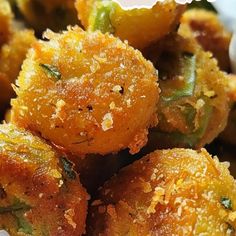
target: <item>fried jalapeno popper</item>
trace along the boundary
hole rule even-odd
[[[97,153],[104,154],[117,151],[129,147],[131,153],[136,153],[147,143],[147,128],[156,123],[156,106],[159,94],[156,71],[152,64],[144,59],[141,53],[110,35],[99,32],[86,32],[79,28],[74,28],[59,34],[48,31],[44,34],[48,41],[40,41],[34,44],[25,61],[17,81],[18,88],[16,92],[19,97],[12,101],[13,109],[12,116],[15,123],[28,129],[40,133],[45,138],[57,145],[77,154]]]
[[[11,87],[11,83],[14,83],[20,71],[22,63],[26,56],[26,54],[31,45],[35,40],[33,31],[21,28],[19,28],[13,18],[13,14],[12,14],[10,6],[8,2],[3,0],[0,0],[0,105],[0,110],[2,110],[10,103],[10,98],[14,96],[13,90]],[[5,16],[5,20],[1,18],[3,16]]]
[[[11,25],[13,16],[12,14],[10,5],[8,1],[6,0],[0,0],[0,46],[1,48],[2,44],[6,42],[10,36],[11,30]]]
[[[229,48],[230,43],[232,34],[228,32],[220,21],[217,14],[211,11],[193,9],[185,12],[182,17],[181,22],[185,24],[188,24],[193,32],[195,37],[204,49],[204,50],[212,52],[214,57],[217,59],[220,68],[225,71],[230,71]]]
[[[89,30],[101,30],[103,33],[108,32],[113,34],[123,40],[127,40],[131,46],[141,49],[158,40],[176,28],[179,22],[180,17],[186,6],[177,4],[174,0],[160,2],[159,0],[151,9],[146,8],[138,9],[137,8],[125,10],[119,4],[111,0],[76,0],[76,7],[78,11],[79,18],[84,27]]]
[[[11,84],[15,82],[20,71],[22,63],[26,57],[27,52],[31,45],[35,40],[34,33],[30,30],[18,30],[14,29],[9,39],[0,49],[0,110],[5,109],[9,104],[11,98],[15,95]]]
[[[16,0],[17,5],[20,11],[23,15],[27,22],[38,32],[42,32],[48,28],[56,31],[63,30],[69,25],[73,25],[78,24],[77,13],[74,4],[74,0]]]
[[[228,85],[228,80],[225,74],[221,72],[217,65],[217,61],[213,58],[211,53],[203,51],[201,47],[192,36],[192,32],[187,25],[180,25],[179,34],[174,34],[169,36],[159,44],[156,50],[157,58],[151,58],[159,72],[159,81],[161,90],[160,101],[158,105],[158,111],[159,122],[158,126],[151,131],[150,141],[150,145],[155,147],[183,147],[200,148],[211,142],[215,138],[222,132],[226,125],[230,108],[230,100],[227,93]]]
[[[228,120],[227,125],[225,129],[221,134],[220,137],[224,142],[234,145],[236,145],[236,138],[235,134],[236,130],[236,75],[232,74],[230,74],[229,76],[228,74],[229,84],[229,96],[232,102],[232,105]]]
[[[87,204],[88,196],[85,190],[80,183],[79,178],[73,169],[73,165],[64,157],[60,157],[54,152],[52,148],[43,141],[27,132],[12,125],[1,125],[0,128],[0,229],[6,229],[12,236],[19,235],[35,235],[56,236],[83,235],[85,228],[85,222],[87,211]]]
[[[13,31],[7,43],[4,44],[0,50],[0,73],[2,73],[6,75],[7,76],[10,83],[14,83],[21,69],[21,66],[23,62],[26,57],[27,52],[31,46],[32,44],[36,39],[33,31],[25,29],[13,29]]]
[[[1,50],[2,45],[7,42],[10,37],[11,33],[12,21],[13,16],[11,11],[10,4],[5,0],[0,0],[0,50]],[[0,71],[0,112],[1,112],[3,108],[7,103],[12,95],[12,92],[10,83],[6,75]],[[0,60],[0,66],[2,63],[1,58]]]
[[[220,163],[217,158],[213,159],[204,148],[200,151],[196,151],[185,149],[175,149],[154,152],[125,168],[104,185],[100,192],[100,198],[92,203],[89,222],[88,221],[89,235],[107,235],[111,236],[144,235],[181,235],[185,236],[190,235],[234,235],[236,224],[236,186],[235,181],[228,171],[228,163]]]

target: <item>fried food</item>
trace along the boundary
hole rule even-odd
[[[1,73],[5,74],[10,82],[10,83],[14,83],[21,69],[21,66],[23,62],[26,57],[27,52],[33,43],[36,39],[34,36],[34,32],[30,30],[25,29],[23,30],[14,30],[9,40],[6,44],[4,44],[0,50],[0,73]]]
[[[194,35],[197,40],[205,50],[212,52],[213,56],[217,59],[220,68],[225,71],[230,71],[229,50],[229,46],[232,34],[228,32],[220,21],[217,14],[211,11],[202,10],[198,9],[194,9],[185,12],[182,17],[181,22],[189,25],[194,33]]]
[[[125,168],[104,185],[100,192],[100,197],[92,203],[89,221],[88,222],[88,235],[107,235],[111,236],[136,235],[181,235],[185,236],[192,235],[234,235],[236,224],[236,186],[235,181],[228,171],[228,163],[220,163],[216,157],[213,160],[206,150],[196,151],[185,149],[173,149],[154,152]]]
[[[226,129],[223,131],[220,137],[227,143],[229,143],[235,145],[236,145],[236,138],[235,134],[236,130],[236,105],[235,102],[230,113],[229,118]]]
[[[4,42],[5,43],[8,39],[10,35],[11,31],[11,25],[13,16],[12,14],[10,5],[8,1],[6,0],[0,0],[0,48]]]
[[[77,17],[76,10],[74,4],[74,0],[16,0],[18,8],[25,18],[30,25],[38,32],[42,32],[48,28],[57,31],[65,29],[69,25],[74,25],[79,23]]]
[[[229,92],[228,94],[230,99],[232,103],[231,111],[230,112],[229,117],[226,128],[225,129],[221,134],[220,137],[220,139],[227,143],[234,145],[236,145],[236,138],[235,134],[236,130],[236,75],[230,74],[229,76],[228,74],[229,84]]]
[[[179,23],[179,19],[186,6],[177,4],[174,0],[161,2],[159,1],[150,9],[145,8],[128,10],[123,9],[115,2],[111,0],[76,0],[76,6],[79,18],[84,27],[89,30],[101,30],[103,33],[108,32],[112,33],[116,36],[123,40],[127,40],[131,46],[141,49],[160,39],[176,28]]]
[[[228,94],[228,81],[227,76],[217,67],[217,61],[213,58],[211,53],[203,51],[193,37],[187,25],[180,25],[179,34],[170,35],[158,45],[160,47],[152,51],[157,54],[156,58],[151,58],[159,72],[159,81],[161,90],[160,99],[158,106],[159,125],[150,132],[150,150],[154,150],[157,148],[183,147],[200,148],[211,142],[223,131],[226,126],[231,104]]]
[[[34,33],[30,30],[14,30],[8,42],[4,44],[0,49],[0,106],[0,111],[4,111],[5,107],[9,105],[11,98],[15,96],[11,83],[14,83],[21,69],[21,65],[26,57],[27,52],[31,45],[35,40]]]
[[[11,124],[0,125],[0,223],[0,229],[6,229],[12,236],[19,235],[50,235],[54,236],[65,235],[82,235],[84,232],[85,222],[87,211],[87,204],[88,196],[85,190],[80,183],[79,178],[73,169],[73,165],[63,157],[59,157],[57,153],[48,145],[43,141],[37,137]]]
[[[156,71],[152,64],[144,59],[140,52],[136,51],[112,36],[98,32],[86,32],[77,27],[59,34],[49,31],[44,35],[50,41],[40,41],[34,44],[25,61],[17,81],[17,91],[18,98],[12,101],[13,108],[12,119],[18,125],[39,133],[45,138],[68,151],[78,154],[98,153],[103,154],[114,152],[129,147],[131,153],[135,153],[147,143],[147,128],[156,123],[156,105],[158,101],[158,88]]]
[[[10,109],[6,110],[6,111],[4,115],[4,123],[10,123],[11,117],[11,109]]]
[[[2,112],[8,104],[9,106],[10,98],[14,96],[13,88],[11,88],[11,83],[14,83],[20,71],[22,63],[26,56],[26,54],[32,43],[35,39],[33,31],[24,29],[18,29],[13,19],[13,15],[8,1],[0,0],[0,112]],[[5,16],[5,18],[1,18],[1,17]]]

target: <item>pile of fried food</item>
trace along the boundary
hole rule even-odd
[[[109,236],[196,235],[207,236],[236,235],[236,183],[229,171],[229,163],[219,161],[217,157],[210,155],[204,147],[218,137],[227,143],[236,144],[236,105],[236,77],[230,73],[229,46],[232,35],[223,26],[214,12],[201,9],[190,9],[185,5],[179,5],[173,0],[158,1],[152,8],[125,9],[113,0],[0,0],[0,109],[3,122],[0,126],[0,235],[71,236],[87,235],[92,236],[105,235]]]

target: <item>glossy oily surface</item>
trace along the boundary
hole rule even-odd
[[[65,158],[59,156],[52,148],[39,138],[13,125],[9,125],[5,124],[0,126],[0,229],[6,229],[12,236],[19,235],[48,235],[52,236],[81,235],[84,231],[86,215],[87,215],[87,204],[88,196],[85,190],[80,183],[79,178]]]

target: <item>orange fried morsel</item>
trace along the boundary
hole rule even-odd
[[[6,74],[10,82],[10,83],[14,83],[20,71],[22,63],[26,57],[27,52],[31,45],[36,39],[33,31],[25,29],[14,29],[14,30],[9,40],[6,44],[4,44],[0,50],[0,72]]]
[[[152,64],[143,58],[140,52],[135,50],[111,35],[94,32],[86,32],[77,27],[56,35],[48,30],[44,35],[50,41],[39,41],[34,44],[22,66],[22,70],[17,81],[18,87],[17,91],[18,98],[12,101],[13,109],[12,115],[14,123],[33,131],[40,132],[42,136],[57,145],[77,154],[99,153],[104,154],[117,151],[129,147],[131,153],[137,152],[147,142],[147,129],[156,122],[155,110],[159,95],[156,71]]]
[[[13,15],[11,11],[11,8],[9,2],[6,0],[0,0],[0,48],[4,42],[5,43],[8,39],[9,39],[11,31],[11,27]]]
[[[92,203],[88,227],[88,235],[107,235],[112,236],[147,235],[176,235],[180,236],[197,235],[233,235],[234,229],[236,225],[236,186],[235,181],[228,171],[228,164],[219,162],[217,158],[212,158],[204,148],[200,151],[195,151],[188,149],[173,149],[154,152],[120,171],[120,172],[104,185],[100,192],[100,198]]]
[[[227,74],[228,84],[228,95],[231,102],[235,103],[236,101],[236,75],[234,74]]]
[[[4,0],[0,0],[0,112],[4,110],[9,103],[10,102],[10,98],[14,96],[13,90],[11,87],[11,83],[14,83],[19,73],[22,63],[26,56],[26,54],[31,44],[35,39],[33,32],[30,30],[24,30],[20,29],[16,22],[13,21],[13,16],[9,2]]]
[[[29,25],[33,27],[37,32],[42,32],[47,29],[56,30],[54,31],[64,30],[69,25],[74,25],[78,23],[75,6],[74,5],[74,0],[15,0],[18,8],[21,13]]]
[[[233,145],[236,145],[236,134],[235,136],[236,130],[236,75],[232,74],[228,74],[230,75],[227,75],[229,82],[229,88],[228,95],[231,101],[232,101],[232,105],[227,125],[223,132],[221,133],[220,138],[227,143],[229,143]]]
[[[5,108],[10,102],[10,98],[15,95],[13,90],[10,83],[14,83],[20,71],[23,61],[26,57],[27,52],[31,45],[35,40],[34,33],[30,30],[24,30],[14,29],[9,39],[0,49],[0,110]]]
[[[159,85],[161,89],[160,99],[158,105],[158,112],[159,122],[157,127],[150,131],[149,142],[152,151],[158,148],[164,148],[181,147],[197,149],[201,148],[210,143],[225,129],[229,114],[231,102],[229,98],[228,91],[233,89],[228,89],[228,79],[225,73],[220,70],[215,59],[212,56],[212,52],[205,52],[202,48],[196,41],[191,30],[187,24],[181,24],[178,33],[170,35],[158,44],[150,48],[147,55],[153,62],[159,73]]]
[[[85,190],[80,183],[79,178],[73,169],[73,165],[66,159],[58,156],[52,148],[43,141],[29,133],[10,124],[0,125],[0,229],[6,229],[11,236],[20,235],[39,235],[64,236],[83,235],[85,228],[85,221],[87,213],[87,204],[88,196]]]
[[[214,57],[218,60],[219,66],[222,70],[229,71],[230,67],[229,56],[229,46],[231,38],[231,33],[228,32],[220,21],[217,14],[213,12],[204,10],[195,9],[185,12],[181,20],[183,23],[187,23],[192,29],[197,40],[202,46],[206,50],[212,52]]]
[[[151,8],[144,8],[138,9],[136,8],[127,10],[119,6],[114,0],[77,0],[75,5],[78,12],[78,16],[83,26],[88,30],[100,30],[103,32],[109,32],[123,40],[128,40],[130,45],[136,48],[142,49],[154,42],[159,40],[169,33],[174,30],[179,23],[179,20],[182,14],[185,9],[184,5],[177,4],[174,0],[165,0],[161,2],[159,1]]]

